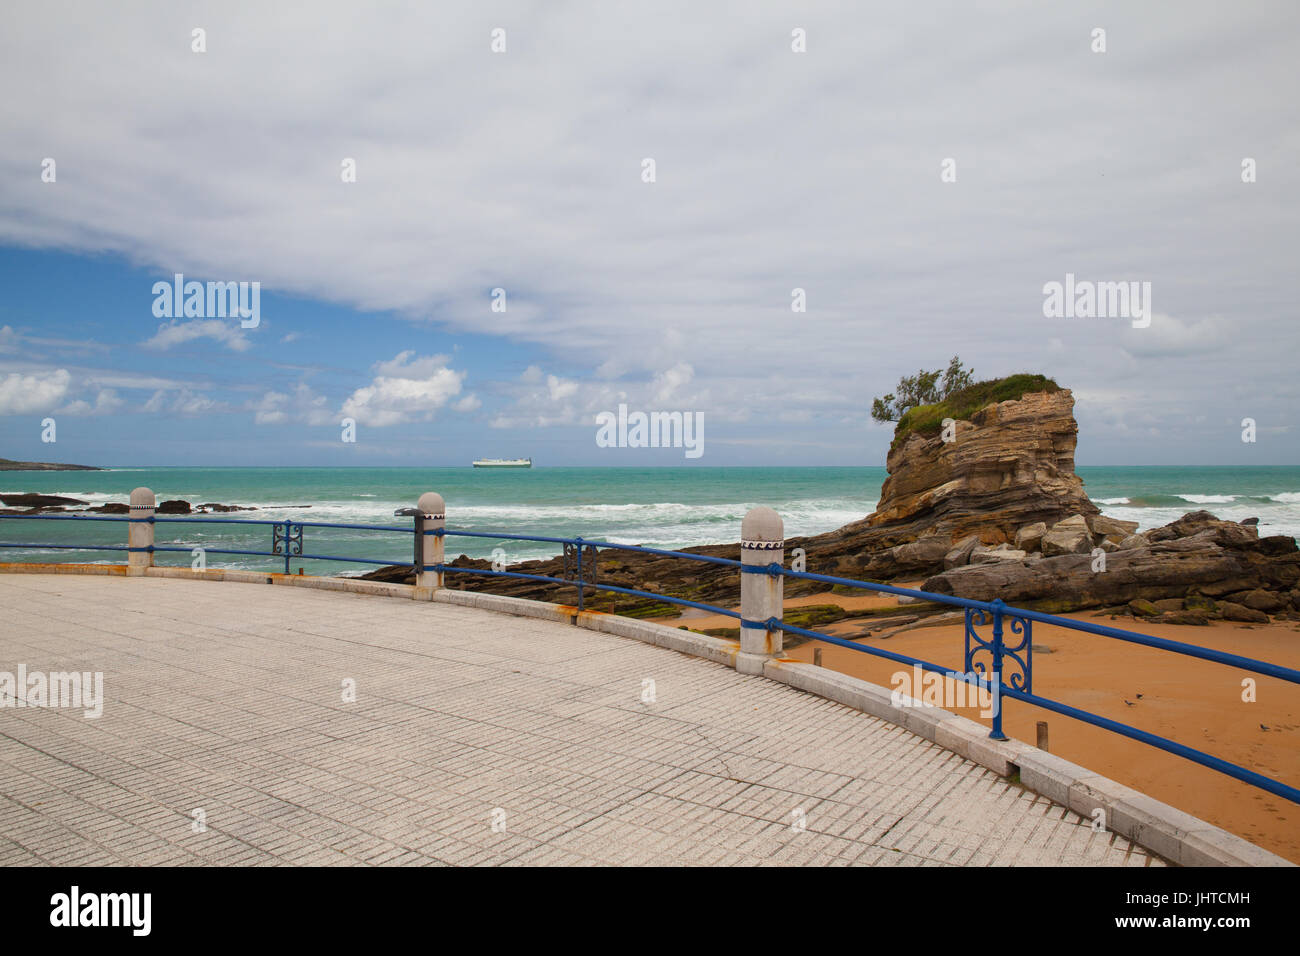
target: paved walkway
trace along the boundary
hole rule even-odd
[[[71,709],[0,708],[0,864],[593,864],[1148,865],[1161,862],[1114,834],[1093,831],[1080,817],[898,727],[792,688],[630,639],[469,608],[291,587],[149,578],[0,574],[0,671],[103,671],[105,705],[98,720]],[[344,702],[344,680],[356,681],[356,702]],[[654,702],[642,701],[653,680]]]

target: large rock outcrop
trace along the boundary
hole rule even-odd
[[[984,407],[968,421],[955,421],[955,440],[910,433],[890,449],[887,461],[889,476],[883,484],[879,506],[865,523],[873,529],[917,538],[929,533],[947,533],[952,541],[975,532],[986,545],[1012,541],[1020,528],[1039,522],[1051,525],[1073,514],[1098,514],[1073,469],[1078,427],[1073,415],[1073,396],[1068,389],[1038,393]]]
[[[1073,395],[1068,389],[1028,393],[1017,399],[991,404],[956,422],[947,442],[943,434],[927,435],[911,432],[896,440],[887,457],[887,476],[876,511],[870,517],[814,540],[831,539],[840,553],[836,573],[881,580],[938,573],[959,543],[970,553],[970,537],[985,546],[1016,542],[1018,533],[1042,524],[1040,535],[1074,515],[1081,521],[1099,515],[1099,510],[1088,498],[1073,466],[1078,427],[1073,415]]]
[[[1300,555],[1294,538],[1282,535],[1260,538],[1256,526],[1220,520],[1206,511],[1192,512],[1166,526],[1137,535],[1126,535],[1117,546],[1112,540],[1124,531],[1116,528],[1110,538],[1101,538],[1104,552],[1027,555],[1023,560],[976,563],[949,569],[924,581],[923,591],[989,601],[999,598],[1011,605],[1025,605],[1057,613],[1095,608],[1123,609],[1139,617],[1182,615],[1170,623],[1202,623],[1214,617],[1264,623],[1270,613],[1288,616],[1300,611]]]

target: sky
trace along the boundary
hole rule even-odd
[[[7,4],[0,57],[0,457],[113,465],[462,465],[477,457],[531,456],[540,465],[883,465],[893,428],[870,420],[871,403],[904,376],[960,356],[979,378],[1042,371],[1075,393],[1080,464],[1299,464],[1296,285],[1300,203],[1299,6],[1293,3],[746,3],[86,4],[41,1]],[[601,447],[595,416],[619,407],[703,416],[703,455],[689,459],[681,448]],[[258,326],[224,316],[158,316],[154,283],[259,282]],[[1044,315],[1045,284],[1086,281],[1150,283],[1149,317]]]

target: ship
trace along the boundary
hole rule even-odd
[[[521,459],[478,459],[473,461],[473,467],[478,468],[530,468],[532,463],[530,458],[525,458]]]

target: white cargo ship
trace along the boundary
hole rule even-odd
[[[531,468],[531,458],[525,458],[523,459],[482,459],[474,460],[472,464],[476,468]]]

